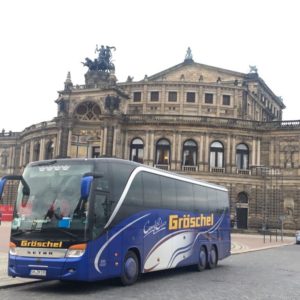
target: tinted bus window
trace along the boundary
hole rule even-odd
[[[177,209],[186,210],[193,210],[194,208],[193,201],[193,188],[191,183],[176,181],[176,185],[177,203]]]
[[[162,208],[171,209],[176,209],[176,187],[175,182],[177,182],[173,179],[168,178],[163,176],[160,177],[161,181],[161,185],[162,201]]]
[[[217,195],[217,191],[211,188],[208,189],[207,200],[207,206],[209,210],[210,211],[214,212],[215,211],[218,209],[218,202]]]
[[[217,191],[218,207],[219,205],[220,210],[224,210],[224,209],[228,208],[229,203],[228,202],[228,196],[227,192],[221,191]]]
[[[143,177],[144,197],[144,206],[147,207],[154,207],[159,208],[161,205],[161,192],[160,181],[159,176],[145,172],[143,172]]]
[[[112,197],[116,204],[119,199],[125,187],[130,175],[134,168],[134,167],[125,164],[119,163],[117,164],[111,164],[112,172],[112,180],[113,184],[111,187]]]
[[[199,185],[193,185],[194,196],[195,210],[199,212],[203,212],[207,210],[207,188],[204,187]]]
[[[142,178],[142,174],[140,173],[138,174],[137,174],[133,181],[127,194],[126,197],[125,201],[126,205],[130,205],[143,206],[143,193]]]

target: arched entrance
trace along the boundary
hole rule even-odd
[[[236,220],[237,228],[240,229],[247,229],[248,227],[248,195],[244,192],[242,192],[238,194],[238,198],[236,206]]]

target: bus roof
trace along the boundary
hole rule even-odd
[[[138,168],[142,171],[147,171],[151,173],[172,178],[200,185],[214,189],[221,190],[226,192],[229,190],[223,186],[211,183],[201,180],[197,179],[173,172],[160,169],[149,166],[132,161],[127,160],[118,158],[106,157],[101,157],[99,158],[60,158],[48,160],[38,161],[30,163],[28,166],[34,166],[47,165],[56,163],[77,162],[87,162],[92,163],[96,165],[98,161],[99,162],[104,161],[108,163],[120,163]]]

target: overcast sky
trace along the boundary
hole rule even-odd
[[[118,82],[126,81],[128,75],[133,76],[135,81],[143,79],[145,74],[149,76],[183,62],[187,48],[191,47],[194,61],[200,63],[245,73],[249,72],[249,65],[256,65],[259,75],[277,96],[281,96],[286,106],[283,115],[284,120],[293,120],[300,119],[299,90],[300,53],[299,38],[300,19],[299,14],[299,2],[295,0],[274,1],[260,0],[243,1],[239,0],[149,0],[81,0],[2,0],[0,4],[0,41],[0,80],[1,84],[0,97],[0,129],[20,131],[33,124],[49,120],[56,116],[56,108],[57,91],[62,89],[69,70],[73,84],[84,84],[84,75],[88,69],[80,63],[87,57],[94,59],[96,44],[116,47],[113,56]]]

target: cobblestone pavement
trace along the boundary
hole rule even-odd
[[[295,243],[295,237],[288,237],[284,236],[282,241],[279,235],[276,242],[276,237],[265,236],[265,239],[262,235],[254,234],[240,234],[234,233],[231,235],[232,241],[231,254],[238,254],[247,252],[252,251],[256,251],[271,248],[293,244]],[[36,279],[12,278],[7,275],[8,248],[9,240],[10,228],[11,224],[8,222],[2,222],[0,229],[0,288],[8,287],[15,285],[26,284],[37,281]]]

